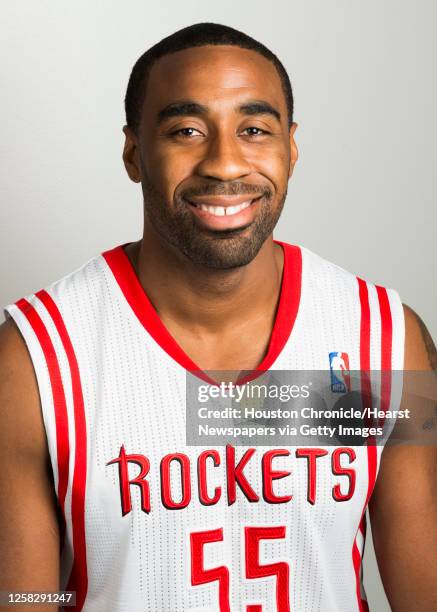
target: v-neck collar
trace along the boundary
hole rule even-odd
[[[141,284],[134,268],[124,249],[129,243],[124,243],[102,253],[102,254],[123,294],[137,318],[146,330],[162,349],[182,367],[193,374],[212,384],[219,384],[206,374],[185,352],[168,330],[160,318]],[[293,329],[300,303],[302,279],[302,254],[299,246],[290,244],[275,240],[283,249],[284,261],[279,302],[267,352],[259,365],[253,370],[237,380],[237,384],[242,384],[259,376],[270,368],[279,356],[288,340]]]

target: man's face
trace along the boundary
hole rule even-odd
[[[202,46],[164,56],[153,65],[148,80],[137,147],[140,180],[142,184],[146,217],[163,240],[174,246],[193,262],[213,268],[228,269],[248,264],[256,255],[276,224],[285,201],[288,180],[298,155],[293,138],[296,123],[289,129],[286,102],[279,76],[273,64],[256,52],[232,46]]]

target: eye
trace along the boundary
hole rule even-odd
[[[191,138],[198,135],[203,136],[203,134],[198,130],[194,128],[190,127],[184,127],[186,128],[181,128],[171,133],[172,136],[181,136],[187,138]]]
[[[251,126],[244,129],[243,132],[244,133],[249,136],[258,136],[268,134],[268,132],[267,131],[260,128],[253,126]]]

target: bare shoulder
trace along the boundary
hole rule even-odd
[[[43,454],[47,451],[47,447],[41,411],[38,387],[33,365],[24,340],[12,319],[9,319],[0,325],[0,416],[2,424],[0,436],[2,443],[6,445],[12,454],[23,451]]]
[[[59,582],[59,532],[56,497],[54,489],[50,458],[40,403],[38,386],[32,362],[24,340],[14,322],[8,319],[0,328],[0,463],[2,467],[0,471],[0,541],[1,548],[0,561],[0,590],[57,590]],[[48,607],[42,606],[41,612]]]
[[[425,425],[424,418],[430,417],[426,422],[427,429],[437,427],[437,422],[435,404],[437,400],[435,379],[431,372],[437,372],[437,352],[433,339],[422,318],[409,305],[403,304],[405,324],[404,375],[401,409],[408,408],[413,413],[412,427],[418,424]],[[381,465],[373,498],[374,505],[382,498],[384,507],[394,507],[395,499],[404,507],[411,501],[413,505],[419,503],[421,498],[408,496],[406,490],[403,501],[398,497],[403,487],[414,486],[416,492],[421,491],[423,500],[429,501],[429,495],[437,504],[437,482],[436,478],[437,448],[435,444],[419,444],[420,436],[416,444],[387,445],[382,453]],[[403,471],[402,485],[398,479],[399,470]],[[418,371],[425,374],[416,376],[412,371]],[[387,494],[391,496],[389,506],[386,499]]]
[[[379,568],[386,593],[393,610],[436,610],[437,531],[435,518],[437,510],[437,448],[434,444],[405,443],[397,445],[386,445],[383,451],[377,480],[369,505],[373,540]],[[437,358],[435,344],[423,320],[413,309],[404,304],[405,334],[404,371],[416,370],[431,373],[437,369]],[[410,385],[423,380],[422,376],[409,376]],[[411,397],[420,397],[422,392],[420,387]],[[413,409],[415,405],[408,402],[406,406]]]
[[[412,308],[405,304],[403,304],[404,315],[405,319],[405,347],[404,370],[432,370],[437,371],[437,353],[434,341],[423,320]]]

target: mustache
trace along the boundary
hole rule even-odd
[[[228,183],[224,182],[212,182],[204,183],[194,187],[185,190],[180,194],[183,198],[188,200],[194,196],[223,195],[239,195],[246,194],[258,196],[264,196],[268,198],[272,197],[272,191],[268,186],[264,185],[251,184],[238,181]]]

